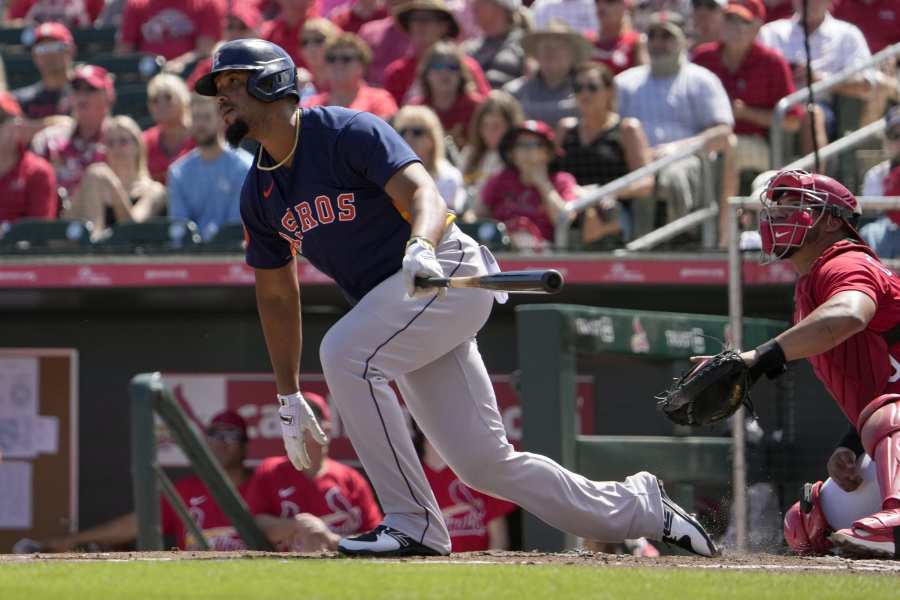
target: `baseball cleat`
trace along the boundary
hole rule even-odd
[[[339,553],[349,556],[378,557],[438,556],[446,555],[423,545],[407,535],[393,528],[384,525],[380,525],[372,531],[360,535],[344,538],[339,541],[337,549]]]
[[[858,520],[849,528],[841,529],[835,532],[830,536],[830,540],[846,554],[858,557],[898,558],[897,546],[900,541],[900,509],[888,509]]]
[[[662,541],[697,555],[707,557],[717,556],[720,552],[704,528],[694,516],[688,513],[668,497],[660,481],[660,491],[663,507],[663,530]]]

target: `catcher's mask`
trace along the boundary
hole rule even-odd
[[[852,193],[843,185],[830,177],[798,170],[785,170],[776,174],[761,194],[762,209],[760,214],[759,229],[763,253],[762,262],[766,263],[786,258],[796,249],[802,247],[810,230],[814,228],[826,214],[842,220],[854,238],[863,242],[855,228],[861,213],[858,202]]]

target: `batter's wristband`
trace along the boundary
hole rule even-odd
[[[786,358],[783,349],[774,338],[756,348],[757,357],[757,361],[751,368],[751,375],[757,378],[764,374],[770,379],[776,378],[786,371]]]
[[[407,248],[414,243],[418,242],[428,248],[433,252],[435,251],[434,244],[428,239],[422,236],[413,236],[408,240],[406,244],[406,248]]]

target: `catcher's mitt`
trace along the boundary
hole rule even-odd
[[[700,363],[687,372],[666,391],[656,396],[658,404],[669,419],[676,423],[684,425],[705,425],[719,421],[730,416],[743,404],[753,413],[753,407],[748,393],[756,378],[737,352],[726,350]]]

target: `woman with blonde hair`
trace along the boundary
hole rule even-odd
[[[468,144],[462,151],[462,160],[464,181],[471,191],[473,198],[480,198],[481,189],[488,179],[503,170],[504,164],[499,152],[500,141],[509,129],[516,126],[524,121],[524,115],[520,104],[513,96],[501,90],[494,90],[488,94],[485,100],[476,110],[470,122]]]
[[[410,103],[425,105],[433,109],[439,118],[444,129],[453,139],[460,149],[466,144],[469,124],[475,111],[484,98],[477,92],[473,76],[465,60],[464,54],[459,46],[451,42],[439,41],[423,56],[418,68],[417,82],[422,95],[413,99]]]
[[[147,165],[151,176],[160,183],[165,183],[169,165],[175,160],[192,149],[195,145],[189,133],[190,117],[189,107],[190,103],[190,93],[185,82],[175,74],[162,73],[153,77],[147,84],[148,107],[155,125],[144,132],[143,137],[147,151]]]
[[[322,18],[313,18],[305,21],[299,32],[299,40],[300,52],[305,68],[298,70],[298,86],[302,101],[315,94],[324,92],[329,89],[327,68],[325,57],[327,44],[341,33],[340,29],[329,20]]]
[[[65,214],[68,218],[81,218],[93,222],[96,237],[112,224],[131,221],[141,221],[165,213],[167,201],[166,188],[150,176],[147,164],[147,151],[140,128],[132,118],[124,115],[107,118],[102,131],[102,141],[106,148],[106,161],[93,163],[87,169],[84,177]]]
[[[445,134],[437,115],[427,106],[405,106],[397,112],[392,122],[394,128],[418,156],[434,180],[441,195],[448,207],[459,214],[465,208],[466,198],[461,173],[445,157]]]

